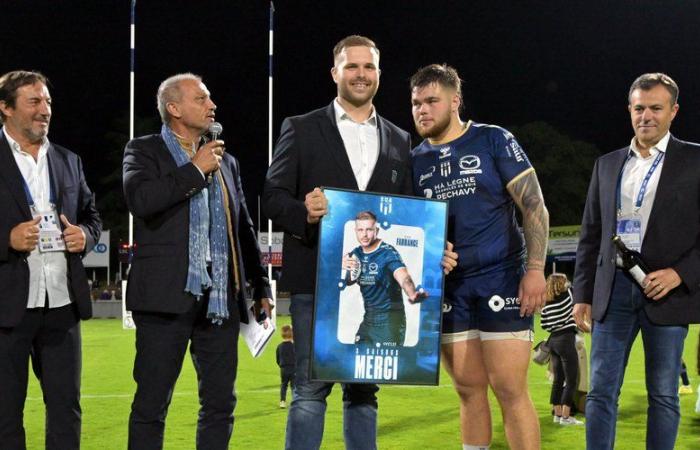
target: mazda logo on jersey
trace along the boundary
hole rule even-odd
[[[475,155],[466,155],[461,157],[459,161],[460,173],[461,175],[472,174],[480,174],[483,172],[480,168],[480,158]]]

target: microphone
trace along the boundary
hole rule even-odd
[[[211,122],[208,128],[208,132],[211,134],[212,140],[217,140],[220,134],[222,133],[223,129],[222,125],[218,122]]]
[[[223,130],[223,126],[218,122],[211,122],[208,127],[208,131],[210,134],[213,141],[218,140],[219,135],[221,134]],[[213,178],[213,172],[208,175],[207,179],[208,183],[211,183]]]

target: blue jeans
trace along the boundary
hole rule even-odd
[[[334,383],[310,381],[310,366],[311,342],[314,296],[309,294],[294,294],[291,298],[291,309],[296,362],[296,373],[293,399],[289,409],[286,430],[286,440],[285,449],[290,450],[311,450],[320,448],[323,434],[326,405],[326,399],[331,392]],[[344,437],[347,450],[369,450],[376,449],[377,420],[377,405],[376,394],[378,387],[372,384],[342,384],[343,398]]]
[[[674,447],[680,419],[678,384],[684,340],[688,331],[687,326],[661,326],[650,323],[643,306],[649,301],[635,282],[618,269],[615,277],[608,310],[603,320],[594,322],[592,332],[591,369],[591,389],[588,394],[586,408],[586,432],[587,450],[600,450],[613,449],[615,439],[618,399],[631,347],[640,329],[644,345],[646,384],[648,401],[646,442],[648,450],[670,450]]]

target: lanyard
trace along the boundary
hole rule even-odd
[[[659,151],[659,152],[641,183],[640,189],[636,199],[635,206],[636,210],[641,208],[648,184],[653,174],[665,155],[665,152]],[[632,158],[632,153],[630,152],[623,165],[618,176],[616,194],[618,215],[621,211],[621,186],[624,169],[627,163]]]
[[[27,182],[22,175],[22,180],[23,186],[27,200],[29,204],[30,208],[35,209],[35,203],[32,195],[30,191]],[[51,178],[51,169],[49,164],[48,168],[50,195],[49,199],[52,209],[56,204],[56,198],[53,185]]]

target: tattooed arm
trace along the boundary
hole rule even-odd
[[[520,309],[521,315],[531,315],[545,304],[545,292],[546,288],[544,274],[549,226],[549,216],[535,172],[531,169],[519,175],[508,183],[507,189],[523,216],[523,229],[528,256],[527,271],[520,284],[519,297],[521,302]]]

